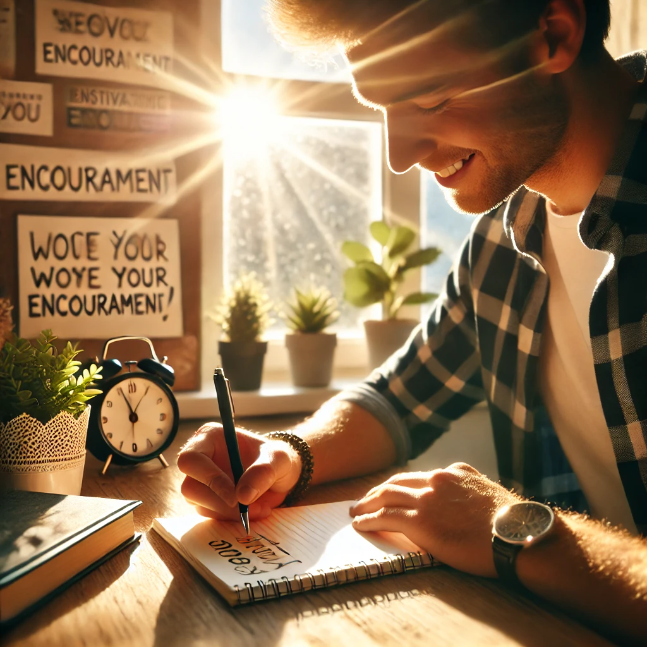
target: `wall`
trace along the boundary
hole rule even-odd
[[[205,161],[205,151],[197,146],[175,158],[178,188],[178,198],[175,204],[167,208],[149,203],[51,202],[0,201],[0,292],[10,297],[16,306],[16,318],[19,323],[16,245],[16,215],[21,214],[108,217],[131,217],[142,215],[179,220],[183,302],[184,337],[154,340],[158,355],[167,355],[176,372],[176,389],[181,390],[199,389],[200,297],[200,222],[201,200],[199,190],[188,183]],[[42,76],[35,73],[34,0],[15,0],[17,53],[14,80],[51,83],[53,87],[54,133],[52,137],[0,133],[0,143],[66,148],[130,152],[135,156],[141,155],[150,147],[164,146],[170,149],[196,139],[205,127],[207,108],[189,98],[178,88],[171,95],[171,127],[166,133],[129,132],[74,129],[67,126],[65,110],[65,92],[70,85],[88,85],[106,88],[131,88],[136,86],[97,80]],[[199,54],[200,0],[93,0],[95,5],[168,11],[173,14],[175,59],[173,72],[185,82],[203,85],[204,67]],[[137,343],[115,347],[115,355],[124,360],[142,358],[147,350]],[[83,339],[80,345],[92,357],[100,352],[104,339]]]

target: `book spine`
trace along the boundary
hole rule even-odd
[[[357,581],[367,580],[377,577],[400,574],[413,570],[441,565],[430,553],[416,552],[410,552],[405,555],[398,554],[385,557],[384,560],[371,559],[368,563],[362,561],[357,565],[348,565],[327,570],[319,570],[314,573],[307,573],[296,575],[292,578],[284,576],[277,579],[259,580],[255,583],[245,583],[244,587],[234,586],[237,597],[237,604],[246,604],[271,599],[280,598],[286,595],[301,593]]]

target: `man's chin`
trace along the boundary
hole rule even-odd
[[[457,212],[474,216],[485,214],[501,204],[505,198],[498,200],[487,199],[481,194],[466,194],[465,192],[441,187],[448,204]]]

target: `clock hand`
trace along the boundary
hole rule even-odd
[[[134,412],[130,403],[128,399],[122,391],[122,396],[126,402],[128,407],[131,414],[135,413]]]
[[[136,413],[137,410],[143,399],[144,399],[148,392],[150,387],[147,387],[144,394],[143,395],[134,410],[133,413]]]

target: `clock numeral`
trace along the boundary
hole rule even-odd
[[[112,433],[107,433],[107,438],[110,439],[114,436],[113,435]]]
[[[128,392],[131,393],[136,393],[136,384],[132,382],[129,382],[128,385]]]
[[[163,430],[161,428],[157,428],[156,431],[156,432],[158,435],[162,435],[163,434]]]
[[[121,441],[119,447],[120,450],[122,450],[124,442],[125,441]]]
[[[153,444],[150,439],[147,439],[147,446],[151,446],[149,447],[153,448]]]
[[[113,404],[112,401],[106,401],[106,405],[108,408],[112,408]]]
[[[164,401],[163,400],[162,398],[158,398],[156,403],[159,405],[160,404]]]
[[[137,451],[137,445],[138,444],[134,443],[132,445],[132,450],[135,454]]]
[[[161,413],[159,418],[161,422],[162,421],[166,420],[167,415],[165,413]]]
[[[117,393],[122,396],[124,395],[123,392],[122,388],[120,387],[117,388]]]
[[[106,416],[102,416],[102,423],[104,424],[108,422],[108,418]]]

